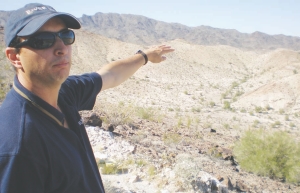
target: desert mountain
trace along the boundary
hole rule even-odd
[[[177,23],[168,23],[152,19],[142,16],[128,14],[102,13],[97,13],[92,16],[84,15],[78,19],[82,22],[84,29],[97,33],[110,38],[115,38],[122,41],[144,45],[149,45],[176,39],[182,39],[191,44],[208,45],[226,45],[239,48],[241,49],[252,50],[260,49],[273,50],[277,48],[287,48],[296,50],[300,50],[300,37],[295,37],[280,35],[273,35],[273,36],[259,32],[255,32],[250,34],[241,33],[233,29],[220,29],[207,26],[190,27]]]
[[[245,33],[241,33],[233,29],[220,29],[207,26],[190,27],[177,23],[168,23],[137,15],[127,14],[105,13],[99,12],[91,16],[85,15],[77,19],[82,23],[83,29],[110,38],[114,38],[121,41],[142,45],[151,45],[173,40],[176,39],[182,39],[191,44],[206,45],[226,45],[245,50],[274,50],[278,48],[285,48],[295,50],[300,50],[300,37],[287,36],[283,35],[270,35],[260,32],[256,32],[249,34]],[[4,11],[0,11],[0,26],[4,26],[10,12]]]

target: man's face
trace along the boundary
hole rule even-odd
[[[68,76],[70,71],[71,63],[71,55],[72,49],[70,45],[64,45],[63,41],[58,37],[56,37],[56,40],[53,46],[49,48],[41,50],[30,48],[32,47],[26,46],[22,47],[19,54],[20,60],[23,68],[18,70],[18,77],[24,79],[28,83],[34,86],[43,87],[48,87],[57,86],[64,82]],[[46,32],[44,31],[53,32],[58,32],[66,28],[65,24],[61,19],[57,18],[52,18],[39,29],[38,32]]]

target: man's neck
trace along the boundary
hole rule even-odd
[[[19,76],[18,75],[19,82],[28,90],[42,99],[46,102],[48,103],[55,108],[59,110],[58,104],[57,103],[58,99],[58,95],[60,88],[61,85],[50,85],[52,86],[42,84],[41,82],[35,81],[29,81],[24,78],[25,77]]]

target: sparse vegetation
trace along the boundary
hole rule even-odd
[[[265,110],[268,111],[272,109],[268,103],[265,107]]]
[[[231,89],[238,87],[239,84],[235,81],[234,81],[231,86]]]
[[[180,117],[177,122],[177,128],[180,128],[181,127],[183,123],[182,122],[182,118]]]
[[[187,119],[187,128],[190,128],[191,126],[192,120],[189,116]]]
[[[224,103],[222,104],[224,104],[223,108],[226,110],[231,110],[231,106],[229,101],[224,101]]]
[[[132,123],[134,118],[137,117],[143,119],[152,121],[157,122],[161,122],[164,117],[159,111],[153,108],[146,108],[134,106],[131,104],[127,104],[127,105],[122,101],[120,101],[118,105],[109,104],[105,104],[105,107],[101,106],[95,106],[95,109],[101,109],[105,115],[100,119],[106,123],[108,123],[114,125],[130,124]]]
[[[289,115],[285,115],[285,121],[289,121],[290,119],[289,120]]]
[[[261,113],[263,110],[263,108],[259,106],[256,106],[255,109],[256,114],[257,113]]]
[[[137,107],[136,110],[136,112],[138,116],[139,117],[143,119],[149,120],[153,120],[154,118],[155,113],[153,109],[151,108],[147,108]]]
[[[272,125],[271,125],[273,128],[278,127],[282,124],[281,123],[280,121],[274,121],[276,122],[272,123]]]
[[[7,90],[6,86],[2,77],[0,77],[0,101],[2,101],[5,97]]]
[[[256,120],[254,121],[252,126],[256,128],[258,127],[259,121],[260,120]]]
[[[215,102],[211,101],[210,100],[209,105],[210,107],[214,107],[215,106]]]
[[[195,158],[190,155],[186,154],[178,154],[176,158],[176,163],[174,169],[175,174],[176,176],[175,180],[177,185],[185,190],[193,189],[191,183],[192,185],[193,180],[195,180],[199,171],[201,170],[201,167],[199,163]]]
[[[201,108],[199,107],[193,107],[192,110],[192,112],[197,112],[197,113],[201,112]]]
[[[293,71],[294,74],[298,74],[298,72],[295,68]]]
[[[289,126],[292,128],[296,126],[293,122],[290,122]]]
[[[246,113],[246,109],[242,108],[240,111],[240,112],[245,113]]]
[[[285,112],[284,109],[280,108],[282,109],[279,109],[279,113],[282,114],[286,113]]]
[[[162,137],[163,138],[163,142],[167,145],[173,145],[173,144],[175,145],[179,143],[181,139],[180,135],[176,133],[175,133],[167,132],[169,133],[164,133]]]
[[[156,175],[156,167],[153,165],[149,165],[148,169],[147,170],[148,177],[149,175],[150,177]]]
[[[223,124],[223,126],[225,129],[229,129],[230,127],[228,123],[224,123],[226,124]]]

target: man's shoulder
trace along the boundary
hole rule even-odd
[[[36,136],[39,135],[38,126],[38,122],[40,122],[42,113],[38,112],[33,106],[32,104],[26,101],[21,102],[16,100],[14,103],[9,101],[4,101],[0,108],[0,155],[5,156],[5,155],[9,156],[16,155],[20,153],[23,146],[28,146],[28,144],[37,143]]]
[[[7,99],[1,104],[0,111],[0,134],[7,133],[14,133],[22,132],[22,129],[26,126],[30,125],[30,123],[34,118],[40,114],[35,109],[31,103],[27,100],[26,99],[22,100],[18,100],[18,99],[13,100]]]

